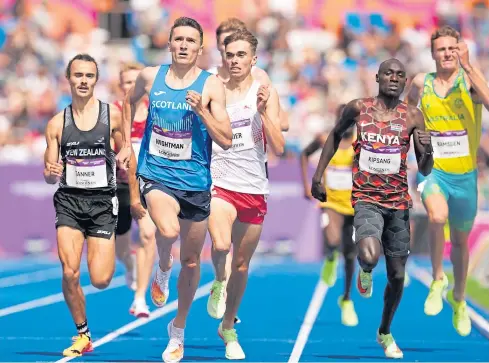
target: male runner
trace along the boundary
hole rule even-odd
[[[131,130],[131,140],[135,155],[134,168],[127,171],[117,168],[117,194],[119,202],[119,208],[118,223],[116,233],[116,255],[127,266],[126,279],[129,285],[135,292],[134,299],[129,310],[130,314],[140,318],[149,317],[149,308],[146,303],[145,297],[152,271],[155,255],[155,241],[156,227],[149,216],[141,205],[138,184],[136,177],[136,162],[148,114],[148,101],[146,97],[136,106],[135,117]],[[120,88],[126,95],[134,85],[138,75],[144,66],[137,63],[127,63],[122,66],[120,73]],[[139,227],[139,243],[136,248],[135,261],[132,257],[131,235],[132,217],[133,213]],[[122,113],[122,101],[117,101],[115,104]]]
[[[420,99],[427,129],[432,133],[434,151],[434,165],[433,172],[420,186],[421,196],[429,217],[431,240],[431,255],[433,279],[428,296],[425,302],[424,310],[427,315],[437,315],[443,308],[442,294],[448,286],[448,280],[443,270],[444,226],[448,220],[450,228],[451,251],[450,255],[454,274],[454,288],[448,292],[447,299],[453,310],[453,325],[459,335],[466,336],[471,332],[471,322],[466,308],[465,291],[469,260],[468,240],[477,212],[477,151],[479,146],[481,131],[482,104],[489,110],[489,88],[483,74],[471,65],[466,44],[462,41],[458,32],[451,27],[445,26],[434,32],[431,38],[432,56],[436,65],[436,73],[418,74],[413,80],[407,99],[410,104],[417,106]]]
[[[228,82],[230,78],[230,73],[226,66],[226,59],[224,42],[226,37],[237,31],[247,30],[245,23],[236,18],[229,18],[221,23],[216,30],[216,43],[221,56],[221,65],[212,68],[208,70],[209,72],[217,75],[220,80],[224,83]],[[271,85],[271,81],[267,73],[256,65],[252,67],[252,76],[263,85]],[[284,131],[288,131],[289,127],[288,115],[282,108],[279,101],[279,114],[281,130]],[[274,88],[271,89],[276,92]]]
[[[372,98],[356,99],[347,104],[338,123],[326,141],[317,169],[313,178],[311,194],[322,202],[326,202],[326,193],[322,181],[322,175],[337,150],[343,134],[350,127],[355,123],[357,128],[357,139],[354,143],[355,156],[353,170],[352,204],[354,208],[354,220],[355,242],[358,246],[358,259],[361,266],[357,281],[358,290],[363,297],[371,298],[373,288],[372,271],[378,263],[382,245],[385,256],[388,282],[384,294],[384,306],[381,324],[377,332],[377,340],[389,358],[402,358],[403,354],[397,345],[390,331],[391,322],[401,299],[404,287],[405,265],[409,254],[410,240],[409,209],[412,205],[407,183],[406,159],[410,146],[410,138],[413,134],[416,155],[420,172],[424,175],[430,174],[433,163],[430,134],[424,131],[424,122],[422,114],[417,108],[407,105],[398,99],[406,84],[406,74],[403,64],[395,59],[390,59],[380,65],[376,79],[379,84],[378,97]]]
[[[222,318],[225,310],[226,294],[226,287],[231,271],[231,264],[232,256],[229,250],[230,246],[226,249],[220,249],[224,246],[217,246],[213,245],[211,252],[213,262],[215,269],[215,280],[212,286],[207,305],[207,309],[210,316],[218,319]],[[229,81],[231,76],[227,66],[224,41],[227,37],[235,32],[247,30],[245,23],[236,18],[230,18],[220,24],[216,30],[216,43],[221,56],[221,65],[210,69],[208,71],[217,75],[220,80],[225,84]],[[265,71],[254,64],[251,69],[252,77],[261,84],[270,86],[270,92],[274,93],[273,97],[278,99],[278,94],[275,88],[272,87],[270,79]],[[287,131],[289,126],[287,113],[282,109],[279,102],[279,110],[280,126],[282,131]],[[241,321],[236,316],[236,322]]]
[[[180,260],[182,265],[178,285],[178,314],[168,325],[169,343],[162,355],[165,362],[179,362],[184,356],[184,330],[187,318],[200,278],[200,255],[208,228],[208,217],[210,213],[211,185],[210,163],[213,141],[224,149],[230,148],[232,143],[232,132],[228,115],[225,108],[225,95],[223,83],[216,77],[196,66],[197,57],[202,53],[203,33],[201,25],[192,18],[182,17],[175,20],[170,32],[169,46],[172,56],[172,64],[145,68],[139,74],[135,85],[126,98],[123,112],[124,146],[118,156],[122,168],[127,168],[131,153],[130,129],[133,121],[136,105],[143,96],[149,95],[149,115],[141,147],[137,172],[143,201],[162,238],[157,240],[160,261],[151,288],[151,297],[156,306],[161,307],[167,302],[169,292],[168,284],[172,266],[171,247],[180,234],[181,240]]]
[[[337,283],[338,249],[342,243],[344,260],[345,276],[345,283],[344,294],[339,298],[338,303],[340,307],[342,324],[346,326],[356,326],[358,322],[358,317],[355,311],[353,303],[350,298],[350,294],[355,268],[356,247],[352,239],[353,231],[353,217],[354,211],[351,204],[352,176],[352,168],[354,156],[352,145],[354,137],[354,127],[350,127],[343,135],[336,152],[324,174],[328,201],[319,205],[323,210],[323,220],[325,220],[323,231],[325,243],[325,259],[321,274],[323,281],[330,287]],[[319,134],[301,153],[301,165],[303,185],[306,197],[311,198],[307,172],[309,156],[324,146],[327,135]],[[345,105],[340,105],[337,110],[336,120],[339,120]]]
[[[117,222],[118,204],[116,193],[114,134],[121,126],[120,114],[115,106],[106,104],[96,99],[93,94],[99,75],[97,62],[89,54],[77,54],[68,64],[66,71],[72,94],[72,104],[56,115],[49,122],[45,132],[47,144],[45,155],[44,179],[47,183],[52,184],[59,182],[59,187],[54,196],[54,205],[56,212],[56,221],[58,252],[63,270],[62,290],[79,335],[73,338],[73,344],[62,352],[64,356],[75,357],[93,349],[86,314],[85,299],[80,283],[80,266],[83,247],[86,238],[88,246],[88,265],[91,283],[95,288],[104,289],[110,284],[115,268],[115,257],[114,234]]]
[[[225,311],[223,320],[219,325],[218,332],[226,345],[226,359],[244,359],[245,355],[238,342],[236,332],[234,328],[235,318],[247,284],[249,264],[260,238],[264,219],[267,212],[266,197],[269,193],[269,189],[266,160],[266,144],[278,155],[283,153],[285,141],[281,132],[278,115],[279,107],[277,94],[269,91],[270,86],[264,86],[251,75],[251,68],[256,62],[257,39],[248,30],[240,30],[225,38],[225,50],[227,66],[230,72],[230,79],[225,85],[227,109],[233,130],[233,146],[228,150],[224,150],[217,145],[213,146],[211,169],[213,184],[209,229],[214,248],[220,251],[229,250],[232,242],[234,246],[233,262],[227,290],[227,300],[223,307]],[[226,255],[221,255],[214,262],[217,271],[225,265]],[[216,318],[222,314],[218,311],[208,307],[209,313]]]

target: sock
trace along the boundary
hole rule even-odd
[[[87,320],[86,320],[80,324],[75,324],[78,332],[78,334],[83,334],[87,335],[90,339],[91,341],[91,334],[88,327]]]

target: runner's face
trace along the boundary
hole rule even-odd
[[[137,77],[139,73],[139,70],[129,70],[125,72],[123,72],[120,76],[120,87],[124,94],[127,94],[129,90],[133,87],[136,81]]]
[[[230,74],[230,78],[242,78],[248,76],[251,72],[252,66],[256,64],[256,55],[254,55],[250,44],[246,41],[242,40],[238,40],[227,45],[225,51],[226,60],[226,64]]]
[[[97,73],[97,69],[95,63],[87,61],[80,60],[76,60],[71,63],[69,81],[71,89],[72,94],[77,96],[81,98],[90,98],[93,94],[95,85],[97,81],[96,77]]]
[[[202,52],[203,45],[201,43],[200,35],[198,30],[192,27],[185,26],[173,28],[172,38],[169,43],[169,47],[172,54],[172,59],[173,63],[184,65],[192,65],[196,63],[198,57]]]
[[[224,41],[226,37],[232,34],[232,32],[226,32],[221,34],[217,40],[217,43],[218,49],[222,56],[224,57],[225,55],[225,48]]]
[[[455,71],[458,67],[458,63],[457,58],[454,52],[454,47],[456,46],[457,42],[456,38],[448,36],[438,38],[433,41],[433,47],[432,56],[435,61],[437,68],[442,70],[449,71]]]
[[[403,66],[397,62],[389,62],[380,68],[377,76],[377,80],[379,84],[379,92],[389,97],[399,97],[402,93],[405,87],[406,81],[406,73]]]

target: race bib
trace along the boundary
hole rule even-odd
[[[400,147],[387,146],[376,149],[369,145],[364,145],[361,150],[359,164],[360,170],[375,174],[395,174],[399,172],[401,163],[401,151]]]
[[[466,130],[462,130],[460,131],[451,131],[445,132],[431,131],[430,133],[432,138],[433,152],[433,158],[451,158],[469,156],[470,154],[468,135]]]
[[[192,131],[172,131],[164,129],[158,126],[154,125],[151,135],[149,153],[155,156],[163,157],[172,160],[190,160],[192,155]]]
[[[331,166],[326,169],[326,184],[327,188],[334,190],[352,190],[352,172],[351,168],[345,167],[335,167]]]
[[[105,158],[89,159],[81,159],[67,158],[66,163],[66,181],[68,186],[71,187],[88,189],[95,188],[107,187],[108,185],[107,179],[106,164]]]
[[[252,124],[251,119],[244,119],[237,121],[231,122],[231,124],[233,135],[232,146],[232,150],[237,152],[250,149],[254,147],[254,143],[252,131]]]

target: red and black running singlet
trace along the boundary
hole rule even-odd
[[[353,145],[355,153],[353,168],[352,206],[359,201],[376,204],[389,209],[409,209],[413,204],[408,189],[406,158],[410,147],[410,137],[406,121],[408,108],[407,104],[400,102],[396,108],[391,120],[381,120],[374,117],[375,112],[373,108],[375,98],[368,98],[363,100],[361,111],[356,121],[357,131],[357,138]]]

